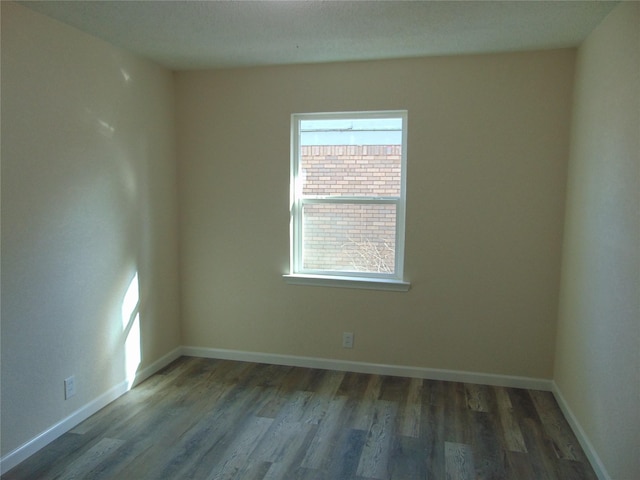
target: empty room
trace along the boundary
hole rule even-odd
[[[640,87],[640,2],[164,1],[81,1],[1,1],[1,271],[0,470],[3,479],[479,479],[636,480],[640,478]]]

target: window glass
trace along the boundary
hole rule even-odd
[[[296,114],[292,116],[292,194],[291,275],[307,274],[337,277],[361,277],[402,281],[404,250],[404,224],[406,169],[406,125],[407,115],[405,111],[375,112]]]
[[[352,272],[364,272],[393,274],[395,261],[396,206],[392,204],[373,205],[351,204],[306,204],[303,213],[304,224],[303,231],[303,268],[307,270],[318,270]]]

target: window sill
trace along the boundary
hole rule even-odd
[[[366,289],[393,291],[400,291],[407,292],[410,288],[410,283],[398,280],[390,279],[379,279],[359,277],[349,277],[320,275],[298,274],[286,274],[282,276],[286,283],[296,285],[335,287],[347,288]]]

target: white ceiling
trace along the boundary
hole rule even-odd
[[[577,46],[610,11],[617,3],[608,1],[297,1],[212,1],[82,1],[39,1],[19,2],[26,6],[174,70],[379,59],[442,55],[530,50]]]

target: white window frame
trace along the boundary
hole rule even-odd
[[[393,110],[391,111],[380,111],[292,114],[291,119],[291,166],[290,191],[290,272],[283,276],[286,282],[291,284],[374,289],[400,291],[408,291],[411,285],[403,279],[404,265],[407,156],[407,123],[408,115],[406,110]],[[300,126],[302,121],[307,120],[372,119],[378,118],[397,118],[402,120],[401,176],[399,197],[333,196],[302,196],[302,181],[299,172],[301,154],[300,135]],[[370,205],[393,204],[396,208],[395,256],[393,273],[375,272],[352,272],[303,269],[303,205],[314,204],[336,204],[340,203]]]

